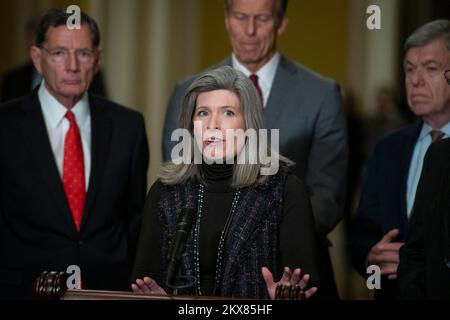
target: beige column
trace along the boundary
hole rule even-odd
[[[146,54],[146,60],[145,68],[142,70],[144,82],[143,90],[144,112],[149,140],[151,147],[151,155],[149,177],[149,181],[155,180],[156,174],[161,163],[161,155],[160,151],[161,147],[162,126],[168,97],[168,93],[170,89],[168,83],[168,72],[170,61],[170,52],[169,43],[171,30],[170,29],[170,11],[171,3],[168,1],[152,1],[147,11],[148,21],[145,36],[142,45],[143,49]]]
[[[197,52],[199,46],[197,42],[198,34],[198,19],[194,18],[198,15],[198,0],[178,1],[157,0],[151,1],[145,12],[147,24],[144,25],[145,29],[142,40],[141,47],[146,56],[140,58],[146,63],[142,63],[140,89],[142,93],[143,111],[145,116],[149,141],[151,148],[151,160],[149,174],[149,182],[154,181],[161,164],[161,140],[166,108],[172,90],[175,83],[188,74],[197,70],[198,63]]]
[[[104,34],[104,50],[103,59],[107,85],[110,98],[115,101],[136,109],[136,98],[134,90],[134,78],[136,70],[135,66],[136,62],[135,56],[137,48],[134,36],[136,33],[137,0],[108,0],[104,10],[107,15],[105,22],[106,31]]]
[[[110,99],[133,108],[143,113],[145,118],[151,154],[149,177],[150,184],[156,179],[156,175],[161,163],[161,139],[166,107],[173,87],[177,81],[194,72],[198,72],[199,67],[199,7],[199,0],[187,0],[183,1],[175,0],[90,0],[90,11],[99,23],[103,35],[104,67]]]
[[[397,85],[401,80],[397,79],[398,61],[399,35],[398,24],[400,13],[400,4],[399,0],[352,0],[350,8],[351,12],[350,27],[349,33],[350,37],[349,45],[350,44],[348,60],[349,72],[349,83],[351,87],[357,94],[358,102],[363,112],[367,114],[371,114],[376,110],[373,110],[374,102],[374,92],[378,86],[382,84]],[[365,24],[369,16],[366,12],[368,5],[378,5],[381,9],[381,30],[369,30]]]

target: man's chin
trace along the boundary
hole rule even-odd
[[[81,96],[85,93],[83,92],[87,91],[87,90],[79,86],[64,86],[63,90],[61,90],[63,95],[67,97],[76,97]]]
[[[249,52],[247,53],[237,55],[238,60],[242,63],[249,64],[258,64],[261,60],[259,56],[259,54]]]
[[[428,105],[419,104],[415,104],[411,109],[411,110],[416,116],[420,117],[425,116],[433,112],[432,107]]]

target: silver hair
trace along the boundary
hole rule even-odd
[[[188,89],[183,101],[182,108],[182,112],[180,116],[179,128],[187,129],[193,137],[194,132],[193,123],[198,96],[202,93],[217,90],[229,90],[237,95],[241,109],[244,115],[245,126],[245,130],[252,129],[258,131],[263,128],[262,108],[259,96],[255,87],[248,77],[241,72],[236,70],[229,66],[224,66],[211,70],[207,71],[194,80]],[[203,179],[200,170],[201,165],[195,165],[193,159],[189,163],[175,164],[172,162],[164,163],[158,176],[163,183],[171,185],[182,183],[195,178],[199,181],[206,183]],[[234,187],[244,187],[266,182],[267,176],[260,174],[260,170],[267,166],[258,160],[256,164],[251,164],[247,163],[243,164],[234,163],[233,168],[233,175],[231,185]],[[294,163],[272,150],[269,143],[268,146],[267,155],[279,157],[280,162],[290,165]],[[248,141],[245,141],[244,150],[248,150]],[[258,150],[260,145],[258,137]]]
[[[446,19],[440,19],[429,22],[424,25],[420,27],[410,35],[406,41],[405,46],[405,50],[407,51],[412,48],[421,47],[426,45],[432,41],[438,39],[442,39],[444,42],[446,47],[450,52],[450,21]]]

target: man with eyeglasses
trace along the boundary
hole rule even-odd
[[[369,276],[366,271],[369,265],[378,265],[381,270],[381,290],[376,290],[375,297],[381,299],[397,298],[399,293],[398,273],[400,248],[404,245],[406,238],[411,232],[418,200],[426,193],[433,199],[437,198],[442,194],[443,198],[450,199],[447,193],[439,193],[437,187],[442,184],[436,179],[436,185],[421,192],[418,188],[421,172],[429,170],[423,163],[427,150],[441,139],[450,137],[450,87],[444,77],[444,72],[450,65],[450,20],[433,20],[422,26],[409,36],[405,44],[405,55],[404,64],[406,95],[411,111],[420,118],[420,121],[381,138],[377,143],[371,158],[368,162],[359,206],[352,230],[351,247],[353,266],[365,277]],[[449,278],[438,278],[443,273],[437,273],[429,279],[440,282],[450,294]],[[448,176],[448,166],[443,166],[434,172],[440,172],[443,177]],[[432,209],[433,202],[423,202],[423,210]],[[413,280],[421,283],[424,278],[423,272]]]
[[[0,104],[27,95],[35,88],[41,84],[42,76],[38,73],[31,60],[5,73],[0,80]],[[104,81],[103,73],[100,70],[94,77],[89,88],[89,92],[100,96],[107,97],[107,92]],[[26,45],[27,51],[35,44],[36,38],[36,31],[39,20],[36,18],[31,18],[26,24],[25,30]]]
[[[0,107],[0,298],[31,298],[34,281],[43,271],[66,271],[68,266],[75,265],[81,269],[81,286],[88,289],[123,290],[129,288],[129,276],[139,229],[140,217],[147,188],[148,148],[144,122],[141,114],[86,92],[97,70],[101,56],[100,35],[96,22],[86,14],[82,14],[80,29],[71,30],[66,26],[70,15],[63,11],[52,9],[43,16],[37,30],[36,45],[31,48],[30,54],[35,67],[43,77],[43,83],[26,97],[6,103]]]
[[[400,296],[404,299],[443,299],[450,300],[450,292],[449,288],[450,278],[450,164],[450,139],[444,139],[431,146],[427,152],[414,206],[414,210],[411,219],[407,241],[400,251],[399,275],[400,289]],[[446,70],[444,76],[447,82],[448,93],[450,91],[450,70]],[[450,53],[447,62],[450,67]]]

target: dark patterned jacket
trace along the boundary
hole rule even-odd
[[[281,166],[278,174],[270,177],[267,182],[258,186],[241,189],[241,194],[234,215],[231,219],[223,251],[221,295],[232,297],[242,297],[262,299],[268,299],[266,286],[261,273],[261,267],[266,266],[275,274],[281,273],[282,267],[278,264],[279,230],[284,186],[289,168]],[[170,241],[176,230],[177,214],[183,208],[192,208],[196,210],[198,205],[199,183],[189,182],[173,186],[163,185],[159,205],[162,241],[161,270],[167,270],[167,254],[170,247]],[[186,250],[181,259],[181,273],[188,276],[194,276],[194,227],[187,238]],[[195,286],[178,292],[179,294],[196,295]]]

